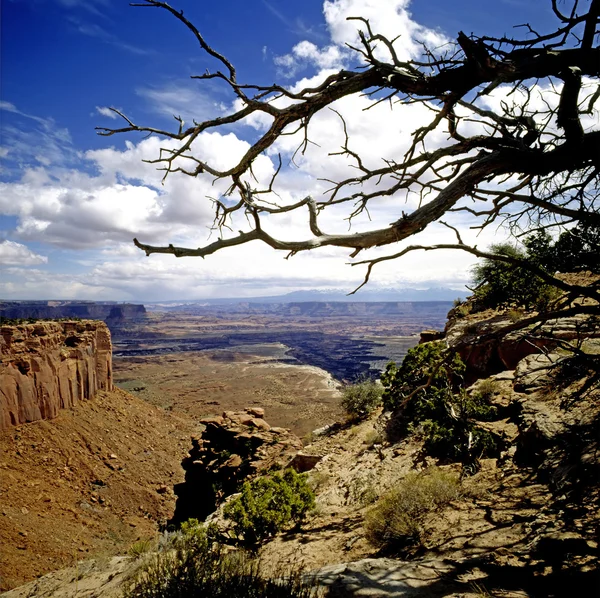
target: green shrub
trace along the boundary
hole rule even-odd
[[[421,432],[424,437],[424,448],[428,454],[445,461],[460,461],[466,464],[481,457],[496,456],[499,450],[499,439],[487,430],[477,426],[476,421],[490,421],[497,418],[497,408],[489,404],[489,398],[477,393],[470,397],[465,391],[461,391],[446,399],[442,409],[437,405],[432,405],[430,413],[423,413],[422,419],[412,422],[411,429],[415,432]]]
[[[494,379],[488,378],[479,381],[476,388],[476,393],[480,395],[482,399],[490,400],[496,392],[498,388],[498,382]]]
[[[383,389],[381,385],[373,381],[368,380],[354,384],[345,386],[342,391],[342,396],[341,405],[349,416],[354,419],[361,419],[366,417],[375,409],[381,405]]]
[[[400,368],[391,363],[382,377],[384,388],[383,400],[385,407],[394,411],[394,433],[416,433],[423,436],[425,450],[429,455],[448,461],[460,461],[468,465],[482,456],[495,456],[499,449],[499,439],[487,431],[476,425],[475,421],[487,421],[495,419],[498,410],[489,403],[490,397],[479,393],[469,396],[460,386],[465,367],[459,356],[444,356],[445,344],[441,341],[431,343],[425,343],[409,350]],[[429,383],[427,388],[419,389]]]
[[[147,553],[152,549],[154,544],[152,540],[146,539],[140,539],[133,543],[128,550],[128,555],[134,558],[138,558],[143,555]]]
[[[465,317],[471,313],[471,304],[467,303],[466,303],[458,305],[454,308],[452,312],[453,316],[460,319]]]
[[[415,418],[419,415],[419,411],[423,401],[431,402],[437,394],[446,396],[458,387],[465,370],[465,365],[457,354],[447,359],[445,355],[446,344],[442,341],[435,341],[417,345],[409,350],[400,367],[393,363],[389,363],[381,377],[383,388],[382,396],[384,407],[389,410],[393,410],[403,405],[404,401],[416,390],[427,383],[432,375],[431,383],[429,387],[417,393],[410,405],[406,405],[405,409],[409,411],[415,411]]]
[[[458,477],[434,467],[420,474],[411,473],[401,480],[397,486],[382,496],[373,508],[368,511],[365,518],[365,531],[367,539],[375,546],[389,550],[395,550],[411,545],[422,543],[425,532],[424,521],[427,514],[441,509],[452,501],[461,497],[462,493]]]
[[[473,268],[473,279],[476,286],[473,296],[477,305],[481,308],[493,308],[513,306],[528,309],[546,310],[554,299],[558,297],[559,291],[526,268],[493,259],[485,259]],[[524,250],[508,244],[497,244],[490,247],[490,253],[527,262],[544,269],[544,262],[536,252],[543,252],[539,245],[532,244],[530,249]]]
[[[515,323],[521,320],[524,316],[524,312],[520,309],[511,309],[506,314],[511,323]]]
[[[189,527],[176,535],[176,540],[171,548],[155,554],[153,559],[149,559],[128,583],[123,594],[124,598],[187,598],[196,596],[206,598],[306,598],[313,596],[314,584],[305,585],[301,578],[301,571],[283,571],[274,577],[263,576],[258,562],[242,552],[233,552],[214,540],[197,522],[192,522]]]
[[[308,484],[306,475],[296,473],[293,469],[287,469],[284,473],[261,477],[246,483],[242,486],[241,495],[225,506],[224,511],[225,518],[233,522],[233,533],[239,542],[248,546],[255,546],[292,524],[300,525],[308,511],[315,506],[314,494]]]

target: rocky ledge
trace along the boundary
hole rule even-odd
[[[105,323],[99,321],[84,320],[80,321],[50,321],[10,326],[1,326],[0,331],[0,430],[23,423],[56,417],[60,409],[71,407],[79,401],[93,399],[98,390],[112,390],[112,349],[110,333]]]
[[[261,473],[291,465],[294,458],[303,445],[301,440],[287,429],[270,426],[264,419],[264,409],[255,407],[242,412],[225,411],[222,416],[206,417],[200,421],[206,427],[201,435],[192,437],[192,448],[181,464],[186,473],[184,482],[175,486],[174,491],[178,498],[172,523],[176,525],[190,518],[203,520],[217,508],[224,498],[238,491],[243,482]]]

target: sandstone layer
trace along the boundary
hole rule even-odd
[[[0,430],[23,423],[54,418],[62,408],[72,407],[80,401],[92,399],[99,390],[112,390],[112,349],[110,333],[105,323],[98,321],[85,320],[81,321],[53,321],[0,327]]]

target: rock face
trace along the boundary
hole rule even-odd
[[[96,320],[43,322],[11,326],[1,326],[0,331],[0,430],[23,423],[56,417],[60,409],[72,406],[79,401],[93,398],[98,390],[112,390],[112,349],[110,333],[105,323]]]
[[[238,491],[244,481],[261,473],[285,467],[302,447],[302,441],[288,430],[283,428],[271,427],[262,417],[263,409],[252,408],[242,412],[225,411],[221,417],[207,417],[200,421],[206,428],[199,437],[192,437],[192,449],[181,464],[186,473],[184,482],[175,486],[174,491],[178,498],[173,518],[170,523],[177,525],[191,518],[203,520],[217,508],[224,498]]]
[[[490,311],[476,313],[460,319],[453,317],[453,312],[449,312],[449,319],[445,332],[445,340],[450,347],[459,346],[459,353],[467,368],[466,377],[468,383],[508,370],[514,370],[523,359],[531,355],[538,355],[554,350],[560,341],[571,341],[584,338],[591,339],[600,337],[600,330],[592,317],[584,315],[562,318],[548,321],[536,327],[533,326],[498,337],[493,336],[495,332],[514,323],[506,314]]]

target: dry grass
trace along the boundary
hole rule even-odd
[[[437,468],[432,468],[420,474],[412,473],[404,478],[391,490],[380,498],[376,505],[365,516],[365,530],[367,539],[375,546],[389,550],[422,543],[424,532],[423,522],[426,515],[435,510],[437,511],[463,495],[458,476],[445,472]]]

